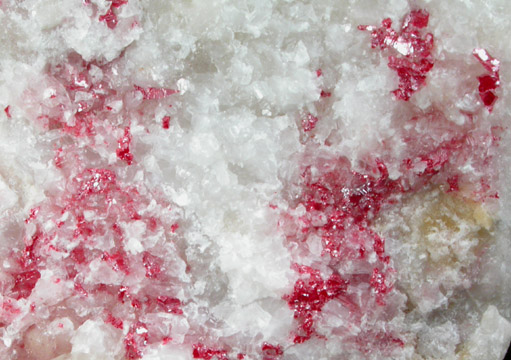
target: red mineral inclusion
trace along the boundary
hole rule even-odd
[[[427,73],[432,69],[434,62],[432,52],[434,41],[432,33],[424,33],[423,29],[428,26],[429,14],[426,10],[414,10],[405,16],[399,33],[392,29],[392,22],[390,18],[383,19],[380,29],[374,26],[360,25],[357,29],[371,31],[371,47],[383,50],[389,49],[388,66],[396,72],[399,78],[399,86],[393,93],[397,99],[406,101],[425,84]]]
[[[103,21],[107,24],[108,28],[113,29],[117,26],[118,20],[116,13],[114,9],[118,8],[128,3],[128,0],[112,0],[111,6],[110,7],[105,14],[99,17],[99,21]]]
[[[83,170],[67,182],[65,193],[54,199],[57,205],[44,204],[31,210],[28,223],[37,227],[54,218],[58,225],[49,233],[38,231],[27,240],[19,262],[21,271],[13,273],[12,297],[19,300],[30,296],[40,277],[40,269],[46,268],[64,274],[64,279],[74,284],[76,299],[86,298],[93,303],[97,301],[105,310],[104,322],[118,329],[129,328],[124,340],[127,359],[139,359],[143,354],[144,348],[151,342],[161,342],[169,333],[151,333],[151,328],[137,320],[139,310],[144,313],[161,312],[178,316],[182,315],[181,301],[163,285],[168,282],[168,275],[159,277],[164,260],[160,256],[154,255],[147,251],[139,255],[131,255],[124,250],[124,233],[117,223],[127,223],[134,220],[146,223],[149,233],[158,233],[164,225],[170,234],[171,225],[150,215],[139,215],[139,208],[147,208],[149,201],[138,194],[136,189],[121,186],[114,172],[109,169],[93,169]],[[122,277],[132,275],[132,269],[137,266],[144,266],[147,270],[145,286],[152,286],[160,289],[158,294],[139,294],[123,286],[113,286],[100,283],[83,283],[82,279],[90,273],[89,264],[98,260],[102,261]],[[105,238],[115,243],[115,247],[108,251],[100,251],[94,246]],[[127,321],[112,314],[113,308],[127,316]],[[95,215],[94,221],[88,221],[84,213],[91,210]],[[52,257],[54,253],[62,254],[63,258],[59,260]],[[65,220],[58,220],[65,213]]]
[[[380,305],[385,305],[383,298],[391,289],[391,288],[387,286],[386,282],[386,278],[384,274],[377,269],[379,268],[374,268],[371,276],[370,283],[371,287],[373,288],[377,295],[377,303]]]
[[[492,112],[495,103],[498,98],[494,91],[500,86],[500,77],[499,73],[500,69],[500,61],[492,57],[486,50],[478,48],[479,49],[474,49],[473,54],[476,58],[483,66],[487,72],[487,74],[478,77],[479,83],[479,88],[478,88],[481,99],[489,112]]]
[[[135,360],[141,358],[143,354],[143,349],[148,343],[148,338],[149,340],[147,325],[141,322],[135,322],[130,328],[128,333],[125,338],[124,343],[126,351],[126,359],[131,360]]]
[[[264,342],[261,348],[261,349],[263,353],[263,360],[276,360],[280,358],[284,353],[280,345],[273,345],[266,342]]]
[[[111,70],[112,63],[103,65],[84,61],[78,54],[72,53],[65,62],[50,66],[47,74],[52,96],[41,101],[41,114],[37,117],[44,129],[56,136],[54,166],[63,176],[62,185],[51,197],[30,210],[25,221],[26,228],[24,241],[18,249],[13,249],[11,271],[2,296],[10,298],[14,306],[17,301],[34,300],[33,295],[44,269],[55,274],[54,283],[72,290],[71,297],[85,309],[95,307],[104,308],[103,321],[117,330],[124,329],[125,359],[140,359],[149,344],[167,342],[171,339],[171,328],[141,321],[147,315],[161,313],[167,316],[184,316],[182,301],[176,297],[182,285],[168,269],[173,267],[173,261],[182,261],[171,244],[179,225],[165,200],[154,195],[141,183],[130,185],[125,183],[123,168],[135,164],[131,150],[132,136],[130,122],[143,127],[145,119],[154,118],[154,109],[159,106],[169,107],[167,97],[177,91],[167,89],[135,87],[135,92],[140,93],[146,102],[142,108],[132,109],[127,104],[134,99],[133,85],[113,89],[112,84],[118,84],[115,72]],[[157,240],[156,248],[146,248],[141,254],[128,251],[125,229],[132,224],[143,230],[142,240],[148,237]],[[42,311],[46,316],[57,317],[57,307],[32,302],[31,311],[38,317]],[[111,166],[105,155],[112,151],[121,161]],[[115,281],[104,284],[103,275],[96,273],[105,269]],[[112,14],[127,1],[113,1],[110,8]],[[4,323],[17,314],[3,312],[0,323]],[[78,323],[96,317],[93,313],[77,318]],[[13,347],[24,357],[23,342]],[[125,286],[126,282],[141,284],[136,288]]]
[[[305,116],[302,120],[302,127],[304,132],[308,132],[312,131],[315,127],[319,119],[310,113],[306,115]]]
[[[157,301],[158,306],[165,312],[170,313],[181,315],[183,314],[183,312],[181,308],[181,301],[178,299],[165,296],[158,296]]]
[[[326,92],[328,91],[321,90],[320,95],[321,98],[326,98],[331,97],[331,92]],[[316,72],[316,74],[318,78],[322,76],[323,74],[322,69],[317,69]]]
[[[111,313],[107,313],[107,318],[105,322],[110,324],[114,327],[121,330],[123,329],[123,322],[121,319],[114,317]]]
[[[29,215],[25,220],[25,224],[27,224],[31,221],[35,219],[40,209],[40,207],[36,207],[31,209]]]
[[[170,116],[164,116],[162,120],[162,128],[165,129],[169,129],[170,127],[170,120],[171,120]]]
[[[373,291],[366,294],[366,296],[373,296],[378,305],[385,305],[383,298],[393,287],[385,281],[377,282],[391,270],[388,266],[389,260],[384,251],[384,240],[370,229],[369,225],[378,213],[382,205],[394,194],[402,191],[401,185],[397,182],[389,179],[388,172],[382,161],[377,161],[378,177],[370,176],[351,171],[347,161],[339,161],[337,167],[325,173],[319,179],[315,180],[309,167],[302,175],[305,181],[304,192],[301,197],[301,204],[305,206],[307,213],[301,220],[303,224],[300,235],[304,242],[309,235],[315,234],[322,239],[324,261],[334,269],[340,262],[365,258],[370,251],[376,255],[377,263],[382,270],[378,270],[380,277],[371,282],[371,274],[349,278],[343,278],[335,271],[325,280],[321,275],[320,271],[309,266],[295,265],[294,268],[302,277],[296,282],[292,293],[283,297],[294,312],[294,317],[299,325],[298,330],[294,335],[294,343],[301,343],[310,339],[316,332],[314,326],[315,318],[327,302],[336,299],[344,303],[351,303],[347,290],[349,285],[364,282],[372,285]],[[319,218],[323,219],[320,226],[315,224]],[[357,309],[362,314],[365,309]]]
[[[193,345],[193,358],[195,359],[212,360],[210,359],[221,360],[229,360],[226,350],[221,350],[207,347],[204,345],[200,343]]]
[[[345,294],[347,288],[348,282],[344,280],[337,274],[333,274],[325,281],[321,276],[319,271],[307,266],[294,265],[296,270],[307,278],[301,279],[295,283],[293,293],[284,297],[290,307],[294,312],[294,317],[301,325],[299,330],[293,339],[294,343],[302,343],[311,338],[314,333],[314,314],[321,311],[322,307],[330,300],[341,296]],[[267,343],[265,347],[263,344],[263,351],[269,349]]]
[[[131,165],[133,161],[133,155],[130,151],[130,146],[132,138],[131,135],[130,131],[130,127],[129,126],[124,129],[124,136],[122,137],[118,140],[118,147],[116,151],[117,157],[122,160],[126,162],[129,165]]]
[[[145,88],[139,87],[141,86],[134,85],[135,90],[141,93],[143,97],[144,100],[155,100],[162,99],[169,96],[174,94],[179,93],[179,90],[176,90],[164,88],[155,88],[151,87]]]
[[[4,108],[4,111],[7,117],[10,118],[12,117],[10,111],[10,106],[8,106]]]
[[[287,235],[292,254],[300,248],[299,257],[304,257],[303,252],[308,254],[310,264],[322,264],[321,271],[315,266],[294,265],[293,269],[300,274],[291,293],[283,297],[294,314],[296,329],[292,334],[295,343],[301,343],[314,337],[321,338],[317,333],[315,323],[322,315],[325,305],[334,300],[350,311],[350,325],[358,326],[369,320],[374,308],[393,306],[389,299],[393,293],[395,274],[390,258],[385,251],[385,239],[373,230],[373,223],[384,207],[393,205],[402,194],[421,191],[425,188],[442,186],[445,191],[458,191],[462,183],[466,190],[471,186],[474,197],[483,200],[491,197],[487,170],[499,140],[498,128],[479,129],[471,118],[462,125],[455,124],[437,111],[410,118],[407,122],[410,126],[402,127],[397,135],[405,146],[403,159],[391,159],[397,164],[401,163],[399,178],[392,179],[383,160],[375,159],[375,165],[364,165],[365,172],[352,171],[351,163],[346,158],[332,159],[318,158],[304,165],[300,181],[303,190],[298,198],[299,216],[292,215],[293,222]],[[404,347],[403,334],[395,334],[391,331],[379,332],[367,330],[352,338],[347,335],[348,342],[353,341],[362,353],[376,350],[388,351],[391,347]],[[305,244],[312,239],[321,239],[322,255],[311,254]],[[344,265],[356,263],[365,270],[354,273],[343,272]],[[482,175],[464,174],[458,170],[468,164],[477,169],[476,173]],[[423,27],[425,18],[409,18]],[[360,296],[365,300],[360,305]]]
[[[35,270],[31,270],[12,275],[14,276],[14,285],[12,291],[16,300],[29,297],[37,282],[41,276],[39,271]]]

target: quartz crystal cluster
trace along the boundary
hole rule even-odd
[[[511,95],[510,1],[504,0],[393,0],[389,1],[289,0],[0,0],[0,358],[8,360],[295,360],[310,359],[369,360],[400,359],[502,360],[511,339]]]

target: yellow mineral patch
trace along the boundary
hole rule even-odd
[[[473,217],[476,223],[487,230],[491,229],[493,225],[493,221],[486,210],[484,209],[482,205],[478,204],[474,207],[473,213]]]
[[[387,246],[395,267],[400,275],[399,286],[408,296],[412,310],[417,306],[426,312],[441,305],[442,299],[457,288],[467,288],[471,285],[475,263],[492,237],[493,220],[483,204],[462,196],[460,193],[447,193],[438,188],[434,188],[407,196],[394,208],[382,213],[381,217],[376,224],[376,229],[387,241]]]

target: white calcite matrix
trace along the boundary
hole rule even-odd
[[[0,0],[0,358],[11,360],[159,360],[446,359],[503,360],[511,338],[511,91],[510,0],[358,0]]]

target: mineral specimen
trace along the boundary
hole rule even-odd
[[[0,358],[11,360],[142,360],[455,359],[503,359],[511,338],[511,177],[510,88],[508,80],[511,52],[506,36],[510,25],[510,1],[464,1],[210,0],[4,0],[0,2],[0,153]]]

